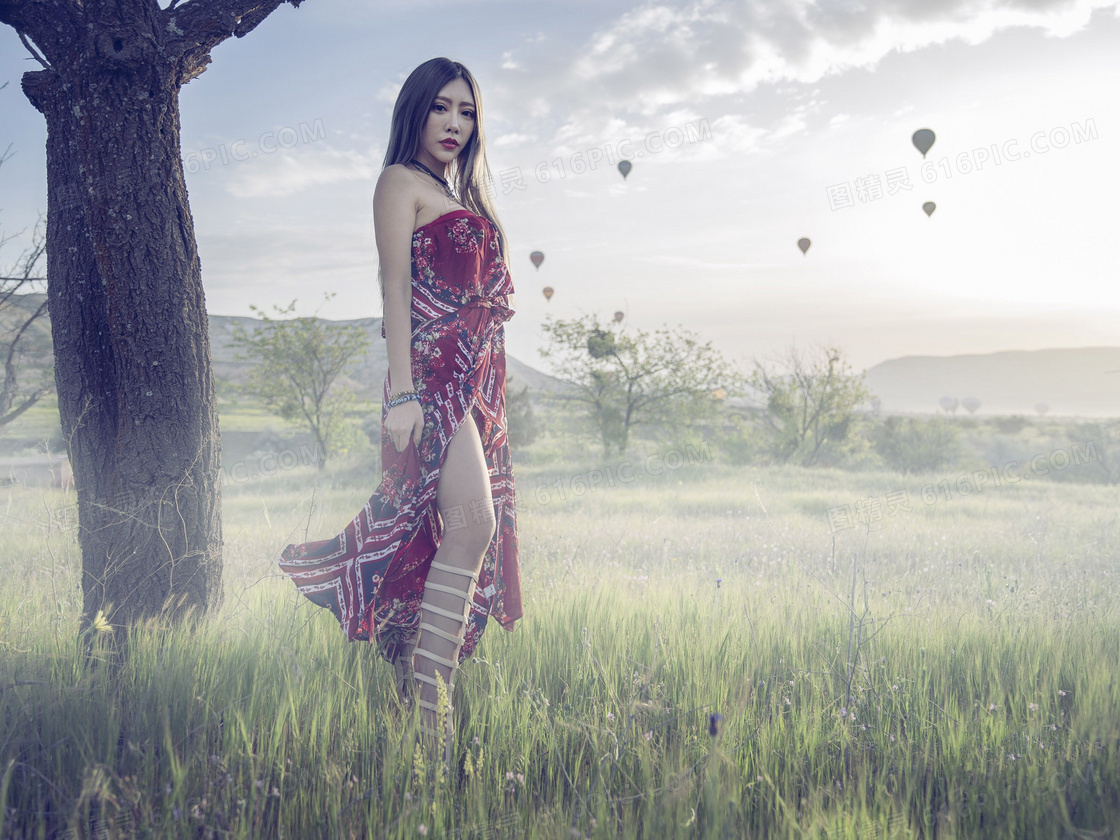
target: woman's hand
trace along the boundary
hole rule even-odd
[[[424,423],[423,411],[419,401],[415,400],[410,400],[390,408],[385,420],[385,428],[397,451],[401,452],[411,443],[420,444]]]

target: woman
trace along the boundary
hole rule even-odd
[[[418,692],[422,733],[444,740],[444,761],[451,760],[452,709],[439,721],[437,683],[442,680],[451,699],[458,664],[472,654],[490,615],[509,631],[522,615],[514,484],[506,429],[504,324],[513,314],[503,231],[485,188],[491,182],[483,137],[481,96],[473,76],[462,64],[438,57],[417,67],[402,86],[393,113],[389,144],[373,204],[389,368],[382,393],[382,484],[347,529],[332,539],[286,547],[280,566],[309,600],[332,609],[350,640],[376,641],[381,656],[394,664],[400,700],[408,705]]]

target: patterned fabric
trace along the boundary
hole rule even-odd
[[[388,397],[393,390],[388,372],[383,387],[382,426],[382,484],[346,529],[333,538],[286,547],[279,565],[306,598],[333,611],[348,639],[377,643],[381,657],[391,662],[399,645],[407,643],[418,630],[421,605],[430,564],[446,528],[453,529],[482,514],[483,499],[449,512],[446,523],[436,506],[436,492],[446,445],[471,411],[479,429],[489,475],[496,529],[481,568],[459,662],[471,655],[491,615],[507,630],[523,615],[516,524],[515,489],[506,425],[504,323],[514,315],[507,297],[515,291],[500,252],[496,228],[486,219],[459,208],[414,231],[412,243],[411,361],[413,382],[421,397],[424,425],[421,442],[398,453],[385,429]]]

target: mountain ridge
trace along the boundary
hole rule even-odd
[[[1120,417],[1120,348],[1105,345],[1081,348],[1049,348],[1037,350],[1009,350],[941,356],[913,354],[885,360],[865,370],[865,383],[879,399],[882,414],[931,414],[943,412],[939,404],[941,397],[976,398],[981,402],[976,415],[1009,414],[1035,414],[1038,402],[1048,405],[1048,416]],[[361,324],[371,339],[367,352],[356,361],[347,378],[348,384],[363,396],[378,402],[388,365],[384,341],[380,339],[381,316],[343,321],[323,319],[332,324]],[[231,344],[234,323],[254,324],[255,317],[209,314],[212,363],[217,377],[234,382],[241,380],[249,363],[237,361]],[[508,385],[511,390],[528,386],[531,395],[565,390],[564,382],[517,359],[506,352]],[[18,296],[14,305],[25,311],[37,307],[43,296],[38,294]],[[44,321],[37,331],[49,343],[49,323]],[[50,364],[50,357],[36,361]],[[0,332],[6,320],[0,316]]]

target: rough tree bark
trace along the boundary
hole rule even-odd
[[[201,271],[182,167],[178,94],[181,86],[204,71],[212,48],[232,35],[244,36],[286,0],[195,0],[163,9],[153,0],[0,0],[0,22],[12,26],[42,68],[22,76],[22,90],[47,123],[47,276],[59,407],[77,489],[82,567],[83,631],[101,609],[111,624],[125,625],[156,615],[173,622],[218,607],[222,600],[220,444]]]

